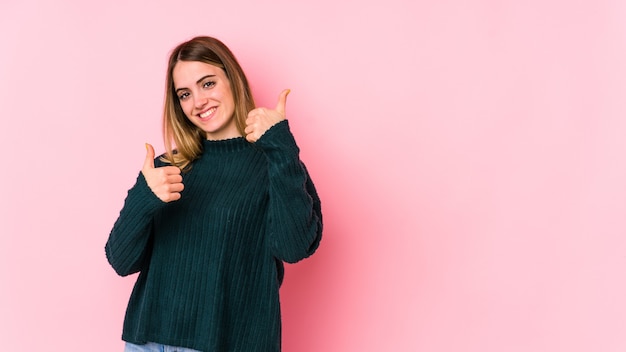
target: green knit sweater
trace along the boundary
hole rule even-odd
[[[304,165],[299,158],[299,150],[285,120],[268,130],[256,143],[249,143],[243,137],[218,141],[203,141],[203,154],[194,161],[189,172],[183,173],[184,190],[179,201],[164,204],[151,192],[140,172],[136,183],[129,191],[119,217],[115,223],[105,247],[107,259],[118,274],[123,276],[140,272],[128,304],[122,336],[123,340],[137,344],[152,342],[190,348],[202,351],[281,351],[279,289],[283,275],[283,262],[296,262],[311,255],[318,248],[322,230],[322,218],[319,198]],[[157,166],[165,165],[157,160]]]

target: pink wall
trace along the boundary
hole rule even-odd
[[[282,292],[285,351],[460,351],[471,352],[626,351],[626,4],[622,1],[505,1],[479,0],[351,2],[320,0],[303,5],[293,1],[202,1],[170,2],[136,1],[102,2],[25,0],[0,3],[0,143],[4,167],[0,175],[0,340],[5,351],[121,351],[120,333],[124,309],[134,278],[118,278],[105,260],[103,246],[125,196],[143,162],[145,141],[162,149],[159,125],[166,54],[177,43],[199,33],[217,36],[230,45],[249,74],[260,103],[273,106],[280,89],[291,88],[287,109],[294,131],[323,200],[327,231],[317,255],[289,268]]]

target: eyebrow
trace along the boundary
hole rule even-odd
[[[214,77],[217,75],[210,74],[205,76],[204,76],[200,78],[200,79],[196,81],[196,84],[198,84],[207,78]],[[175,89],[175,92],[179,92],[177,91],[188,89],[188,88],[183,87]]]

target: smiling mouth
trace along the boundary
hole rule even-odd
[[[213,107],[206,111],[200,114],[199,113],[200,118],[206,118],[210,116],[216,111],[217,107]]]

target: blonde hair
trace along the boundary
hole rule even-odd
[[[231,50],[220,41],[214,38],[205,36],[199,36],[178,45],[172,52],[169,58],[166,79],[166,86],[164,104],[163,127],[163,135],[166,152],[162,160],[185,170],[189,168],[194,160],[199,157],[202,152],[202,141],[207,138],[205,132],[191,123],[182,110],[173,82],[173,70],[178,61],[200,61],[221,68],[225,73],[229,81],[235,104],[234,117],[237,129],[244,136],[245,122],[248,112],[255,108],[254,100],[246,76]]]

